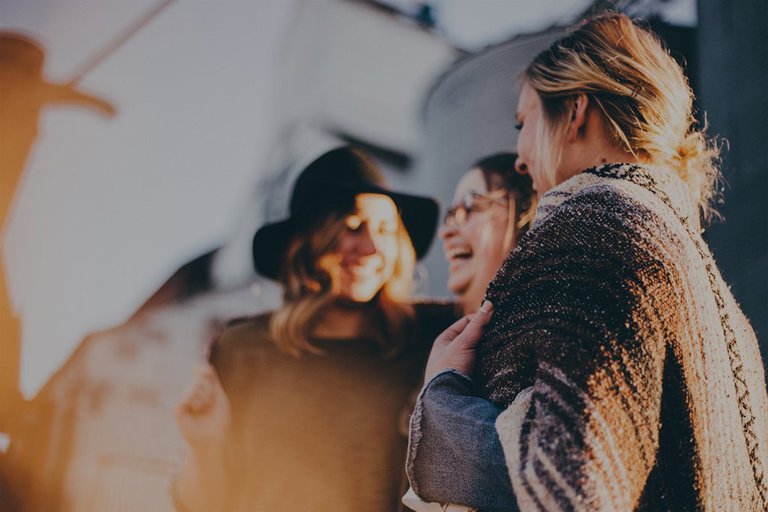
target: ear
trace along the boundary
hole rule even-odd
[[[575,141],[583,132],[586,125],[587,115],[587,110],[589,99],[585,93],[577,93],[568,100],[571,108],[567,140],[571,142]]]

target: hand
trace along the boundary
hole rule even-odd
[[[473,368],[475,356],[475,348],[485,326],[489,321],[493,312],[493,306],[489,301],[485,301],[477,313],[465,316],[454,323],[435,339],[427,364],[425,374],[425,382],[429,382],[434,376],[446,369],[452,368],[469,375]]]
[[[195,378],[174,411],[180,431],[193,450],[204,451],[219,447],[228,434],[231,420],[231,412],[229,400],[212,366],[208,364],[197,366],[195,373]]]

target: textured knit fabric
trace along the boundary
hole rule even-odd
[[[306,355],[298,359],[279,351],[269,337],[268,314],[235,323],[224,331],[212,348],[211,360],[232,403],[234,424],[230,455],[232,459],[232,494],[236,496],[236,510],[271,511],[353,511],[390,512],[396,510],[403,490],[407,419],[413,397],[423,376],[423,370],[432,340],[455,319],[455,308],[448,304],[416,304],[416,329],[412,333],[411,342],[396,358],[387,357],[375,341],[373,332],[358,339],[313,339],[312,344],[324,351],[323,355]]]
[[[544,194],[533,226],[490,284],[487,297],[495,304],[495,313],[478,347],[478,379],[484,393],[505,411],[496,422],[518,505],[523,510],[645,510],[768,511],[768,402],[764,372],[755,335],[725,284],[700,233],[696,208],[683,182],[670,170],[625,164],[612,164],[585,171]]]

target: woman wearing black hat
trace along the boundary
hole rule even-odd
[[[419,383],[431,339],[454,319],[453,307],[445,305],[408,304],[415,260],[426,253],[434,233],[438,207],[432,199],[395,193],[383,188],[378,171],[361,153],[344,147],[324,154],[305,169],[294,186],[289,219],[260,228],[254,239],[254,260],[257,271],[282,283],[286,305],[277,312],[232,322],[211,346],[210,365],[201,369],[197,380],[176,411],[180,429],[190,445],[190,457],[172,487],[177,510],[344,510],[389,511],[397,509],[402,484],[406,441],[401,426],[407,414],[410,395]]]

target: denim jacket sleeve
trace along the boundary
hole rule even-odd
[[[470,378],[455,370],[445,370],[433,378],[421,391],[411,418],[407,465],[406,469],[412,488],[418,496],[427,501],[468,505],[486,511],[516,511],[517,507],[503,451],[495,426],[495,421],[501,412],[493,403],[476,395],[473,383]]]

